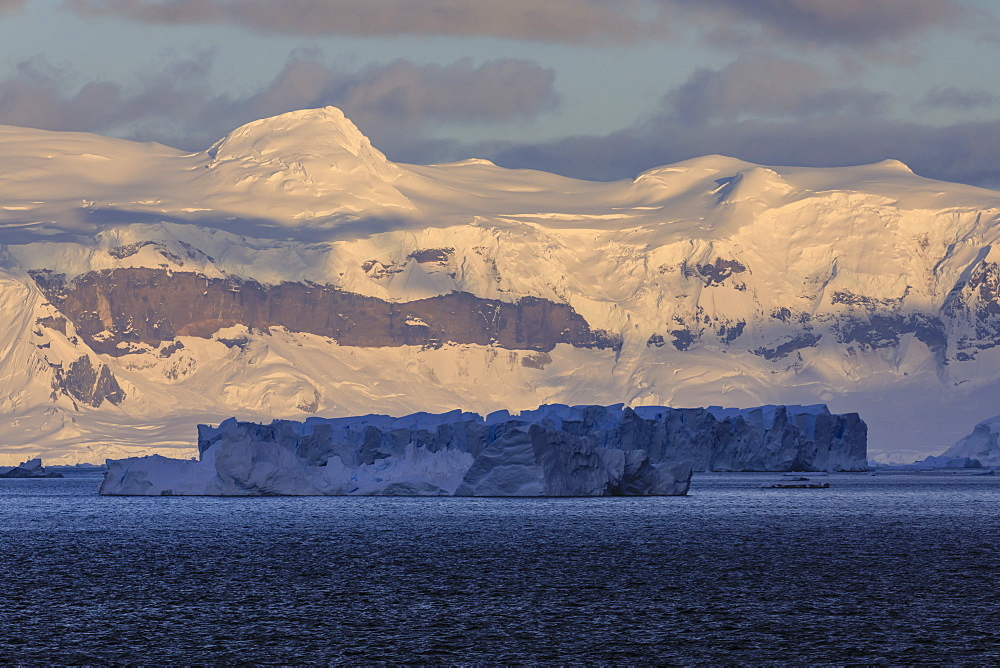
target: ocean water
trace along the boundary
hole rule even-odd
[[[778,475],[697,474],[688,497],[571,499],[98,497],[98,476],[48,480],[0,480],[0,664],[379,664],[673,664],[768,663],[995,664],[1000,661],[1000,476],[833,474],[826,490],[771,490],[758,488]]]

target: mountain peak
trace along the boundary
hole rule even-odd
[[[905,163],[897,159],[886,159],[876,164],[876,166],[898,171],[909,173],[913,173],[912,169]]]
[[[328,106],[322,108],[299,110],[251,122],[239,127],[217,142],[207,152],[217,162],[234,161],[257,163],[279,162],[287,165],[308,162],[321,157],[335,171],[346,173],[367,172],[385,181],[393,181],[399,174],[398,168],[386,158],[338,107]]]
[[[210,148],[206,154],[212,159],[205,177],[242,201],[250,194],[266,205],[272,216],[285,217],[289,215],[298,220],[322,219],[334,214],[377,210],[384,207],[412,209],[411,203],[392,184],[404,171],[371,145],[370,141],[337,107],[295,111],[249,123],[234,130]]]

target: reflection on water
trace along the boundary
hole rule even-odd
[[[830,490],[760,490],[777,475],[696,474],[689,497],[572,499],[97,497],[97,476],[52,480],[0,480],[1,663],[584,663],[830,663],[995,663],[1000,657],[995,641],[1000,609],[995,605],[1000,527],[1000,476],[830,475]]]

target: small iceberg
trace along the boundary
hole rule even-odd
[[[762,488],[769,489],[823,489],[831,487],[829,482],[822,482],[814,481],[807,477],[801,476],[797,476],[769,484],[762,485]]]
[[[21,463],[15,467],[8,467],[0,468],[0,478],[64,478],[62,473],[51,471],[46,471],[42,464],[42,459],[36,458]]]

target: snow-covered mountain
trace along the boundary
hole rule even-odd
[[[519,410],[545,403],[698,406],[827,403],[834,412],[859,412],[868,424],[871,455],[898,460],[939,453],[979,421],[998,412],[1000,381],[1000,193],[921,178],[898,162],[832,169],[765,167],[712,155],[650,170],[629,181],[585,182],[536,171],[504,169],[481,159],[425,167],[388,161],[337,108],[297,111],[242,126],[201,154],[85,134],[0,127],[0,412],[5,438],[0,465],[40,454],[48,463],[86,461],[154,452],[182,456],[195,453],[195,423],[378,413]]]

